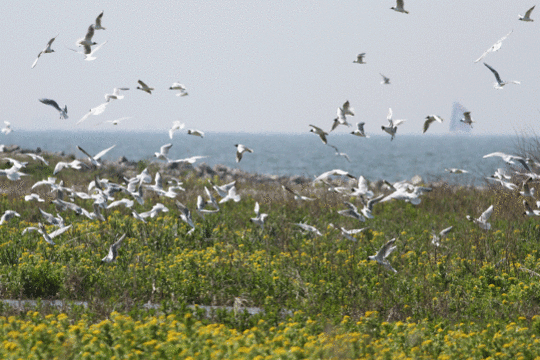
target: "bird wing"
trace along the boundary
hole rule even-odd
[[[169,151],[173,144],[171,143],[167,144],[166,144],[160,147],[160,153],[164,155],[166,155],[170,152]]]
[[[94,36],[94,24],[90,25],[87,32],[85,36],[85,41],[91,42],[93,36]]]
[[[500,152],[494,152],[483,156],[483,158],[493,157],[494,156],[498,156],[502,158],[504,158],[508,156],[507,154]]]
[[[390,240],[385,244],[383,245],[377,254],[377,257],[384,259],[390,255],[396,248],[395,246],[391,246],[395,243],[396,239],[395,238]]]
[[[81,147],[77,145],[77,148],[82,152],[90,159],[94,158],[87,152],[82,148]]]
[[[486,222],[490,217],[494,209],[493,205],[491,205],[487,210],[483,212],[479,219],[482,222]]]
[[[490,66],[484,62],[483,64],[489,69],[491,70],[495,77],[497,81],[497,82],[501,83],[502,81],[497,71]]]
[[[42,98],[43,99],[39,99],[39,101],[47,105],[53,106],[56,109],[61,112],[62,112],[62,110],[59,106],[56,101],[50,99]]]
[[[399,8],[403,8],[404,6],[404,1],[402,0],[397,0],[397,7]]]
[[[93,157],[94,160],[98,160],[99,159],[109,151],[115,147],[117,145],[114,145],[108,148],[103,150],[97,154]]]
[[[257,201],[255,204],[254,211],[257,217],[259,216],[260,210],[259,204]]]
[[[373,210],[373,205],[377,203],[384,198],[384,194],[382,194],[378,196],[378,197],[370,199],[367,204],[367,208],[371,211]]]
[[[431,116],[427,116],[423,126],[423,133],[425,133],[428,129],[431,123],[435,121],[435,119]]]
[[[532,7],[525,13],[525,17],[528,18],[529,18],[532,12],[535,7],[534,5],[533,7]]]
[[[148,88],[148,87],[143,81],[139,80],[138,79],[138,83],[144,88]]]
[[[444,229],[438,234],[442,237],[444,237],[452,230],[453,226],[451,226],[449,227]]]
[[[35,63],[33,63],[31,68],[34,68],[35,67],[37,63],[39,58],[43,52],[42,50],[38,55],[34,62]]]
[[[392,119],[393,113],[391,108],[389,108],[389,113],[388,111],[387,119],[390,123],[390,126],[392,126]]]
[[[104,12],[103,10],[97,17],[95,21],[96,25],[99,27],[101,27],[101,20],[103,16]]]
[[[118,240],[113,244],[111,246],[113,249],[114,250],[118,249],[121,245],[122,241],[125,239],[126,235],[126,233],[125,233],[118,239],[120,240]]]
[[[60,228],[49,234],[48,234],[51,239],[55,237],[60,235],[66,231],[70,228],[72,227],[71,223],[70,225]]]

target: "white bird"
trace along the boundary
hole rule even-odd
[[[30,153],[21,153],[21,155],[25,155],[30,157],[34,160],[38,160],[42,162],[46,165],[49,165],[48,161],[46,161],[43,157],[36,154]]]
[[[368,198],[372,198],[374,194],[373,191],[369,190],[369,185],[366,179],[361,175],[358,180],[358,187],[354,188],[353,186],[351,196],[364,196]]]
[[[195,226],[193,222],[191,214],[188,208],[181,203],[177,200],[176,199],[176,204],[178,209],[180,212],[180,218],[190,226],[193,228],[188,233],[188,234],[192,232],[195,228]]]
[[[360,53],[362,54],[358,54],[356,60],[353,61],[353,63],[364,64],[366,64],[366,62],[364,62],[364,58],[366,54],[367,53]]]
[[[45,49],[41,51],[38,55],[31,68],[34,68],[36,65],[41,55],[45,53],[50,53],[55,52],[52,48],[51,50],[51,46],[54,41],[59,34],[58,35],[49,40],[49,41]]]
[[[333,123],[330,132],[334,130],[337,126],[341,125],[345,125],[349,127],[352,126],[347,122],[346,118],[346,114],[344,109],[340,107],[337,110],[337,117],[333,119]]]
[[[396,134],[397,130],[397,126],[401,124],[407,120],[402,119],[398,120],[392,120],[393,113],[391,108],[389,108],[389,111],[387,117],[388,122],[389,121],[389,127],[381,126],[382,130],[386,132],[391,135],[391,141],[393,140]]]
[[[92,156],[87,152],[79,146],[77,144],[77,148],[87,156],[92,165],[99,167],[103,164],[98,160],[117,145],[114,145],[108,148],[103,150],[97,154],[93,156]]]
[[[524,215],[531,216],[540,216],[540,210],[536,209],[532,210],[526,200],[523,200],[523,202],[525,209]]]
[[[16,216],[16,217],[20,217],[20,214],[15,211],[11,210],[6,210],[0,219],[0,225]]]
[[[1,132],[7,135],[8,134],[12,132],[11,125],[11,123],[7,121],[4,121],[5,125],[5,127],[1,129]]]
[[[426,121],[424,122],[423,129],[423,133],[425,133],[428,129],[431,123],[435,122],[436,121],[440,123],[442,123],[444,120],[440,117],[437,115],[430,115],[426,116]]]
[[[180,122],[181,121],[175,121],[174,120],[173,125],[169,131],[169,135],[171,140],[173,137],[174,132],[183,129],[185,126],[185,124]]]
[[[228,193],[231,188],[235,187],[236,181],[231,182],[227,184],[219,186],[215,185],[210,179],[208,180],[213,187],[213,189],[217,192],[220,197],[226,197]]]
[[[77,46],[81,46],[85,47],[85,51],[90,48],[94,45],[97,45],[97,43],[92,41],[92,38],[94,34],[94,30],[95,30],[94,24],[93,24],[91,25],[90,25],[84,38],[79,39],[76,43]],[[88,50],[89,54],[90,50]]]
[[[117,200],[112,202],[109,204],[108,205],[106,209],[109,209],[118,206],[122,205],[126,207],[130,208],[133,206],[134,202],[133,200],[127,199],[120,199],[122,200]]]
[[[170,210],[162,204],[160,203],[156,203],[152,208],[152,209],[146,212],[142,213],[139,214],[141,218],[152,217],[150,218],[155,218],[161,212],[167,212]]]
[[[455,174],[459,174],[468,173],[468,171],[463,169],[453,168],[446,168],[445,171],[451,173]]]
[[[384,193],[380,195],[365,202],[362,196],[361,198],[360,198],[364,204],[364,206],[361,210],[362,215],[367,218],[371,219],[375,217],[372,214],[374,204],[378,203],[380,201],[384,198]]]
[[[192,129],[188,129],[187,132],[188,135],[198,136],[199,137],[204,138],[204,132],[203,132],[199,130]]]
[[[154,156],[159,159],[168,161],[169,160],[168,157],[167,158],[170,148],[174,145],[171,143],[167,144],[166,144],[160,147],[160,151],[159,153],[157,152],[154,153]]]
[[[493,45],[487,50],[477,59],[473,62],[475,63],[478,62],[484,58],[489,52],[494,52],[498,51],[501,47],[502,46],[502,42],[514,31],[512,30],[506,35],[500,39]]]
[[[495,156],[501,157],[506,163],[511,164],[515,164],[514,160],[518,161],[528,172],[532,172],[531,171],[526,161],[523,157],[519,156],[506,154],[501,152],[495,152],[483,156],[483,158],[487,158]]]
[[[71,223],[69,226],[62,227],[50,233],[47,233],[45,228],[42,223],[38,223],[38,227],[28,227],[23,230],[22,235],[23,235],[28,232],[35,231],[39,232],[41,234],[45,241],[51,245],[55,245],[55,244],[52,239],[60,235],[72,227]]]
[[[78,160],[74,160],[71,162],[64,162],[60,161],[57,163],[53,172],[53,175],[56,175],[58,172],[67,167],[78,170],[80,170],[83,166],[87,168],[88,166],[80,161]]]
[[[470,113],[470,111],[468,111],[463,113],[464,117],[465,118],[460,119],[460,121],[467,125],[470,125],[472,129],[472,123],[476,122],[471,118]]]
[[[232,200],[236,202],[238,202],[241,200],[241,196],[238,194],[237,193],[235,185],[228,190],[228,191],[226,196],[222,198],[219,202],[219,204],[224,203],[230,200]]]
[[[68,48],[70,50],[76,52],[76,53],[85,55],[85,61],[92,61],[98,58],[94,56],[97,51],[105,44],[108,42],[104,40],[104,42],[98,45],[95,43],[93,43],[97,45],[93,50],[90,45],[84,45],[83,51],[78,51],[74,49]]]
[[[110,123],[116,126],[117,125],[121,122],[125,120],[132,118],[130,117],[122,117],[117,119],[104,121],[97,124],[96,125],[96,126],[103,123],[104,122]]]
[[[338,148],[335,146],[330,144],[326,144],[331,147],[335,150],[335,155],[337,156],[341,156],[345,158],[348,162],[350,162],[350,158],[349,158],[348,154],[344,153],[345,152],[340,152]]]
[[[44,202],[45,200],[41,198],[38,194],[32,193],[28,195],[25,195],[25,201],[29,201],[36,200],[39,202]]]
[[[19,170],[23,168],[25,168],[28,163],[29,162],[21,162],[15,159],[9,158],[10,157],[6,157],[4,158],[0,158],[0,160],[6,160],[13,165],[13,167]]]
[[[19,180],[21,176],[26,176],[27,174],[19,172],[17,167],[16,166],[12,166],[11,168],[5,170],[1,169],[0,170],[0,176],[6,176],[9,180],[14,181],[15,181]]]
[[[365,122],[360,122],[356,123],[357,128],[356,130],[351,132],[351,134],[361,137],[369,138],[370,136],[365,134],[364,128]]]
[[[62,110],[60,107],[56,102],[56,101],[50,99],[44,98],[38,100],[44,104],[49,105],[53,107],[60,112],[60,119],[66,119],[68,118],[67,111],[67,104]]]
[[[126,91],[130,89],[128,88],[125,87],[121,88],[114,88],[112,94],[105,94],[105,98],[107,102],[110,102],[112,100],[119,100],[124,98],[124,95],[120,95],[120,91]]]
[[[177,96],[187,96],[188,94],[187,90],[186,92],[186,88],[184,85],[177,82],[174,82],[171,87],[168,88],[171,90],[179,90],[178,94],[177,92],[176,95]]]
[[[167,159],[168,163],[187,163],[192,164],[196,162],[198,160],[203,158],[207,158],[209,156],[192,156],[192,157],[180,159],[173,160]]]
[[[438,247],[442,246],[441,245],[440,240],[444,239],[451,230],[452,230],[453,226],[450,226],[450,227],[443,229],[438,235],[433,232],[432,235],[432,244]]]
[[[241,160],[244,152],[248,152],[253,153],[253,150],[244,146],[245,145],[240,144],[236,144],[234,145],[237,149],[236,154],[236,161],[238,164]]]
[[[123,234],[117,241],[110,246],[109,250],[108,255],[101,260],[102,262],[109,263],[115,261],[118,255],[118,250],[126,236],[126,234]]]
[[[409,12],[408,11],[404,9],[404,1],[402,0],[397,0],[396,3],[396,7],[392,7],[389,9],[395,10],[393,11],[409,14]]]
[[[503,186],[510,190],[514,190],[517,189],[517,185],[516,185],[513,183],[505,181],[501,179],[499,179],[492,177],[486,177],[486,179],[496,181],[500,183]]]
[[[384,75],[380,73],[380,74],[383,78],[383,82],[382,80],[381,84],[391,84],[390,81],[390,79]]]
[[[484,64],[487,68],[491,70],[494,75],[496,79],[496,83],[494,84],[494,88],[498,90],[502,89],[503,87],[504,86],[511,83],[516,84],[522,84],[518,81],[502,81],[497,71],[488,65],[489,64],[484,63]]]
[[[136,211],[132,211],[132,215],[135,219],[144,222],[142,223],[147,223],[145,219],[140,216]]]
[[[478,219],[473,219],[468,215],[466,216],[467,220],[471,221],[477,224],[481,228],[485,230],[487,230],[491,229],[491,225],[488,221],[494,209],[493,205],[492,205],[485,211],[484,211]]]
[[[380,248],[376,255],[372,256],[368,256],[368,260],[372,260],[376,261],[387,269],[394,272],[394,273],[398,273],[397,272],[391,265],[387,259],[387,257],[397,248],[394,245],[396,239],[394,238],[390,240]]]
[[[151,91],[155,89],[154,88],[148,87],[143,81],[139,80],[138,79],[138,83],[142,86],[137,86],[137,89],[139,89],[148,93],[151,94]]]
[[[531,188],[529,187],[529,183],[532,179],[532,177],[528,177],[522,184],[522,191],[520,191],[520,195],[524,196],[525,197],[533,197],[534,199],[535,189],[536,188]]]
[[[299,226],[300,227],[304,230],[308,231],[318,236],[322,236],[322,232],[321,234],[320,231],[313,226],[302,223],[296,223],[295,225]]]
[[[354,218],[362,222],[365,222],[366,220],[363,215],[359,213],[356,206],[350,202],[344,201],[344,204],[348,206],[349,208],[350,209],[342,210],[338,211],[338,214],[345,216]]]
[[[105,30],[106,28],[101,25],[101,21],[103,16],[104,11],[102,11],[97,17],[95,21],[95,30]]]
[[[320,175],[313,180],[313,184],[319,181],[326,180],[331,176],[346,176],[354,179],[354,176],[350,174],[346,171],[339,169],[335,169],[328,171]]]
[[[318,127],[310,124],[309,126],[311,126],[310,132],[312,132],[318,135],[323,143],[324,144],[326,145],[327,143],[326,135],[329,135],[325,131]]]
[[[257,225],[261,226],[262,229],[264,229],[264,223],[266,219],[268,216],[268,214],[264,213],[260,213],[260,209],[258,201],[257,203],[256,201],[254,211],[256,215],[256,217],[254,218],[250,218],[250,221]]]
[[[84,115],[76,124],[77,125],[83,122],[91,115],[97,115],[95,116],[102,114],[105,110],[107,106],[110,103],[106,102],[101,104],[100,105],[89,110],[89,112]]]
[[[533,22],[534,20],[530,18],[531,13],[535,7],[536,6],[533,6],[526,12],[524,16],[518,14],[519,20],[529,22]]]
[[[350,105],[349,101],[347,100],[342,106],[341,108],[343,112],[345,115],[349,115],[354,116],[354,110]]]
[[[301,195],[297,192],[284,185],[282,185],[282,188],[287,191],[294,195],[294,200],[312,201],[316,199],[312,198]]]
[[[57,217],[55,217],[51,214],[42,210],[43,209],[38,209],[41,211],[40,212],[47,222],[51,224],[56,226],[63,227],[65,226],[64,220],[57,212]]]
[[[357,241],[357,239],[352,236],[354,235],[362,232],[367,228],[356,229],[346,230],[345,228],[341,227],[338,229],[340,230],[342,235],[348,239],[352,241]],[[329,224],[330,227],[336,228],[333,224]]]

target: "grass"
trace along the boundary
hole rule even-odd
[[[1,178],[0,210],[13,209],[22,215],[0,226],[0,297],[7,299],[55,299],[88,301],[88,308],[74,307],[58,310],[43,305],[29,312],[3,306],[0,321],[3,343],[1,358],[148,358],[311,358],[423,358],[485,357],[532,358],[538,356],[540,295],[538,243],[540,227],[537,219],[525,217],[519,192],[493,187],[482,189],[443,185],[424,195],[419,206],[397,201],[376,204],[373,218],[364,223],[339,215],[344,199],[360,205],[358,200],[327,192],[323,187],[288,185],[318,200],[311,202],[296,202],[275,183],[237,183],[242,200],[223,204],[219,213],[200,218],[194,211],[197,195],[203,195],[208,182],[188,170],[168,171],[164,179],[175,175],[183,180],[185,190],[176,198],[192,210],[196,229],[190,236],[188,225],[179,220],[174,200],[146,193],[144,205],[135,204],[133,209],[142,213],[159,201],[171,210],[143,224],[132,217],[129,209],[120,208],[106,213],[107,222],[92,221],[69,212],[61,214],[72,229],[55,239],[57,246],[49,246],[37,232],[21,235],[22,230],[42,220],[38,208],[56,214],[51,195],[45,187],[36,190],[49,201],[37,204],[23,201],[33,183],[52,174],[52,167],[30,161],[24,180],[13,182]],[[65,184],[83,190],[96,174],[116,182],[122,176],[117,167],[106,166],[99,171],[64,170],[57,175]],[[396,237],[397,250],[388,258],[398,274],[391,273],[368,259],[388,240]],[[219,310],[209,314],[186,307],[191,304],[232,306],[239,303],[265,310],[257,315]],[[117,260],[109,265],[100,263],[117,235],[127,233]],[[490,232],[465,219],[466,214],[476,218],[493,203]],[[248,222],[257,200],[262,211],[269,214],[264,230]],[[350,228],[368,227],[351,242],[328,224]],[[437,232],[449,226],[455,227],[439,248],[431,244],[432,227]],[[316,238],[299,230],[298,221],[317,227],[324,235]],[[142,310],[141,305],[148,302],[161,304],[161,310]],[[75,200],[80,205],[91,210],[92,200]],[[133,170],[138,171],[148,164],[137,164]],[[159,165],[149,164],[154,175]],[[212,179],[221,184],[227,179]],[[49,158],[53,165],[59,158]]]

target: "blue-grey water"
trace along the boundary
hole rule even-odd
[[[497,151],[516,153],[516,135],[499,136],[443,135],[399,135],[391,142],[389,136],[373,136],[369,138],[361,138],[348,134],[331,134],[328,142],[349,155],[350,163],[343,156],[337,156],[334,149],[323,144],[315,134],[290,134],[208,133],[202,138],[176,132],[171,141],[167,133],[122,132],[15,131],[1,138],[4,145],[17,144],[23,149],[34,150],[38,147],[46,151],[72,153],[81,159],[85,156],[75,147],[79,145],[92,155],[115,144],[115,148],[105,156],[105,160],[116,160],[124,155],[128,160],[156,159],[152,156],[164,144],[173,143],[168,157],[175,159],[207,154],[208,158],[199,161],[210,165],[221,164],[249,172],[273,175],[298,175],[311,177],[336,168],[346,170],[356,176],[362,175],[371,181],[382,179],[397,181],[411,178],[418,174],[426,181],[446,180],[452,183],[483,185],[483,177],[491,175],[498,167],[505,167],[504,161],[497,157],[483,159],[483,155]],[[254,153],[246,153],[239,165],[235,161],[235,146],[238,142],[252,149]],[[461,175],[448,174],[443,169],[452,167],[466,169],[472,173]]]

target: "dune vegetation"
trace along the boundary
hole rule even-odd
[[[116,184],[148,167],[151,176],[161,171],[165,182],[173,176],[181,179],[183,188],[173,200],[145,190],[144,205],[135,202],[132,209],[120,207],[104,211],[105,221],[92,220],[68,210],[60,213],[71,228],[54,239],[56,245],[49,245],[38,232],[21,232],[41,221],[49,232],[57,228],[45,223],[38,208],[55,215],[54,195],[46,185],[32,190],[31,185],[52,175],[53,166],[30,160],[20,181],[0,178],[0,211],[13,210],[20,214],[0,225],[0,298],[5,299],[39,299],[37,307],[18,308],[0,302],[0,359],[111,359],[232,358],[236,359],[373,358],[495,358],[530,359],[540,356],[540,267],[538,252],[540,228],[537,218],[523,215],[523,197],[517,191],[489,185],[482,189],[435,184],[417,206],[399,199],[373,205],[373,218],[363,222],[339,214],[347,200],[361,208],[360,199],[329,191],[324,184],[288,183],[289,187],[316,200],[299,202],[277,182],[256,182],[242,177],[235,180],[242,201],[222,203],[219,212],[199,217],[195,209],[198,194],[205,197],[204,187],[212,188],[208,180],[221,185],[233,178],[199,177],[194,169],[168,169],[156,163],[140,162],[133,174],[125,174],[119,166],[107,164],[97,169],[79,170],[65,169],[55,176],[67,186],[84,192],[96,175]],[[396,249],[388,258],[396,274],[368,258],[394,237]],[[145,212],[158,202],[169,209],[144,223],[132,217],[131,211]],[[491,229],[485,231],[465,217],[477,218],[492,204]],[[114,262],[102,263],[111,245],[121,234],[127,234]],[[188,207],[193,215],[195,230],[179,218],[176,199]],[[268,216],[263,228],[251,222],[256,201]],[[453,225],[452,231],[437,246],[432,243],[433,234]],[[340,227],[347,229],[366,228],[351,240],[341,235]],[[303,231],[296,223],[306,223],[317,228],[323,236]],[[46,202],[24,201],[25,194],[38,193]],[[92,200],[74,199],[83,208],[92,209]],[[375,194],[391,192],[383,186],[372,184]],[[47,300],[65,300],[61,308],[48,305]],[[44,156],[53,164],[60,158],[49,154]],[[117,192],[115,199],[130,196]],[[21,161],[27,158],[10,153]]]

